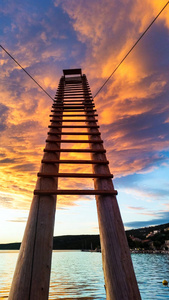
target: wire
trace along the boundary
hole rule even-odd
[[[108,77],[104,83],[99,89],[96,93],[93,98],[95,98],[107,83],[112,76],[120,66],[127,57],[139,42],[142,38],[147,32],[153,24],[157,19],[159,16],[169,3],[169,0],[158,14],[153,20],[143,33],[141,35],[139,38],[127,53],[117,66],[113,71],[109,77]]]
[[[12,61],[13,59],[15,63],[29,76],[38,86],[46,95],[54,101],[54,100],[46,90],[32,77],[19,63],[5,48],[1,45],[0,46],[4,52],[6,52],[7,55],[12,58]]]

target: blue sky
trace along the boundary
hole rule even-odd
[[[124,62],[105,87],[95,99],[99,122],[111,170],[115,177],[114,182],[115,187],[118,191],[118,201],[124,223],[126,228],[135,228],[159,224],[168,222],[169,210],[169,106],[169,8],[168,5],[156,22]],[[80,67],[87,76],[93,96],[120,61],[157,14],[167,1],[156,1],[145,0],[144,5],[139,1],[91,0],[35,1],[15,1],[3,0],[0,6],[0,27],[1,43],[46,90],[53,98],[63,69]],[[27,218],[38,171],[44,147],[51,106],[51,101],[34,83],[4,52],[0,49],[0,116],[0,135],[1,139],[0,150],[0,221],[1,225],[0,242],[21,241]],[[98,233],[97,213],[94,197],[63,197],[58,199],[55,230],[54,235],[69,234]],[[92,187],[90,182],[86,182],[84,185]],[[73,182],[75,188],[80,184]],[[65,187],[68,183],[61,182]]]

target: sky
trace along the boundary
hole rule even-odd
[[[99,123],[111,170],[114,175],[114,185],[118,192],[118,201],[123,221],[126,229],[144,227],[169,222],[169,4],[147,33],[112,77],[104,88],[95,99]],[[7,49],[32,76],[37,80],[50,95],[54,97],[63,69],[76,68],[82,68],[82,72],[87,76],[93,96],[154,18],[167,2],[162,0],[146,0],[142,1],[136,0],[69,0],[17,1],[1,0],[0,13],[0,35],[1,45]],[[21,241],[26,223],[45,144],[52,102],[22,70],[0,49],[0,243],[4,243]],[[62,196],[58,199],[54,235],[81,234],[99,234],[95,198],[87,196]],[[66,188],[69,184],[75,187],[79,186],[91,188],[92,182],[67,182],[63,179],[59,185]]]

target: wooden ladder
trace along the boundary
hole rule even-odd
[[[44,150],[45,154],[50,153],[58,154],[58,159],[53,159],[46,154],[42,160],[42,164],[46,164],[45,168],[46,170],[48,165],[48,172],[44,171],[38,173],[38,177],[44,178],[51,177],[91,178],[103,181],[110,180],[113,176],[110,172],[103,145],[103,141],[100,136],[99,127],[97,124],[98,121],[95,117],[97,116],[90,89],[85,76],[80,76],[78,81],[76,76],[74,84],[74,78],[67,82],[62,77],[59,85],[52,108],[50,116],[51,117],[50,122],[48,136],[46,140],[46,146]],[[51,189],[47,187],[44,189],[42,184],[40,189],[35,189],[34,194],[37,195],[53,195],[51,194],[60,195],[117,195],[117,191],[112,188],[108,190],[106,185],[101,189],[96,188],[93,190],[79,190],[75,189],[69,190],[55,188]],[[93,168],[93,173],[66,173],[52,172],[49,170],[53,169],[55,164],[83,164],[85,165],[92,164]],[[73,152],[80,153],[91,153],[91,160],[61,160],[59,157],[61,152],[67,152],[68,154]],[[64,139],[63,135],[70,136],[68,135],[83,136],[88,136],[88,140],[70,139]],[[61,145],[71,143],[76,147],[70,148],[61,148]],[[89,148],[81,148],[77,146],[81,144],[89,144]],[[62,131],[63,129],[68,128],[72,131]],[[87,130],[86,132],[80,132],[81,128]],[[62,125],[69,122],[72,125]],[[84,125],[76,125],[76,123],[81,123]]]
[[[141,300],[133,268],[124,228],[116,198],[117,192],[114,188],[112,180],[113,176],[110,172],[103,143],[99,129],[96,110],[87,79],[85,75],[82,75],[81,69],[62,70],[64,75],[61,77],[54,102],[51,110],[49,130],[40,169],[38,173],[36,186],[24,235],[9,295],[9,300],[47,300],[49,291],[52,249],[53,243],[53,231],[55,218],[56,202],[57,195],[95,195],[97,208],[100,236],[102,255],[103,267],[107,300]],[[62,189],[58,188],[58,178],[91,178],[94,182],[94,190]],[[84,167],[92,165],[92,173],[59,172],[59,167],[63,164],[83,164]],[[60,159],[61,153],[68,154],[74,153],[90,154],[91,159]],[[70,135],[75,136],[75,139],[63,138]],[[85,138],[80,140],[77,138],[80,135]],[[67,146],[73,143],[73,147]],[[88,140],[84,139],[88,136]]]

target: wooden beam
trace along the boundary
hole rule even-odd
[[[103,268],[105,281],[106,297],[107,300],[141,300],[135,276],[128,245],[118,205],[117,200],[115,195],[96,195],[96,200],[98,216],[100,235],[102,255]],[[94,185],[96,190],[109,190],[114,189],[114,187],[111,179],[102,179],[94,178]],[[110,174],[109,166],[104,165],[93,164],[93,173],[98,174],[104,173],[105,174]],[[97,153],[91,152],[91,160],[106,160],[106,155],[103,153]],[[96,125],[95,117],[91,116],[90,117],[86,111],[87,125]],[[91,143],[89,147],[93,150],[103,149],[103,144],[97,144]],[[88,132],[93,134],[98,132],[98,128],[88,128]],[[85,89],[86,87],[86,77],[83,75],[83,83]],[[89,139],[92,137],[89,134]],[[88,121],[90,118],[90,124]]]
[[[53,243],[53,232],[55,216],[56,202],[56,195],[52,194],[40,194],[38,195],[34,195],[31,206],[29,216],[19,254],[9,295],[9,300],[48,300],[51,265],[51,259]],[[36,189],[42,190],[43,189],[51,189],[55,186],[57,189],[58,177],[51,178],[47,177],[38,177],[36,185]],[[58,173],[59,168],[59,164],[49,165],[41,164],[40,172],[49,172],[49,170]],[[45,152],[43,159],[54,159],[59,160],[60,156],[60,152],[53,153]],[[61,132],[62,128],[59,128],[58,131]],[[57,146],[59,150],[60,143]],[[49,143],[46,147],[50,147]]]
[[[34,195],[117,195],[117,191],[115,190],[86,190],[77,190],[79,189],[73,190],[64,190],[54,189],[52,190],[34,190]]]
[[[40,172],[36,175],[39,177],[58,177],[75,178],[93,178],[91,179],[96,178],[113,178],[113,175],[111,174],[98,174],[82,173],[56,173],[58,174],[52,173],[47,173],[41,172],[40,174]]]
[[[42,159],[42,163],[49,164],[55,164],[59,163],[62,164],[60,163],[73,164],[99,164],[103,165],[108,164],[110,163],[106,160],[101,160],[103,161],[97,160],[62,160],[64,159],[60,160],[54,160]]]
[[[45,148],[44,151],[45,152],[52,152],[50,153],[57,152],[69,152],[84,153],[89,153],[94,152],[99,153],[97,152],[102,153],[106,153],[106,151],[104,148],[103,150],[101,149],[96,150],[88,149],[72,149],[74,148],[68,149],[56,149],[58,148],[49,149]]]

